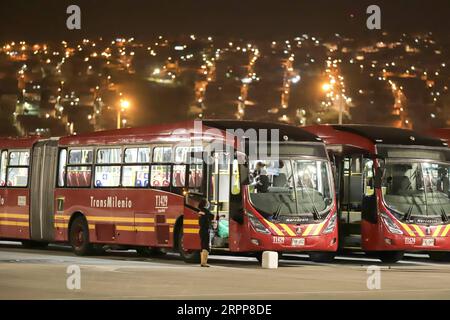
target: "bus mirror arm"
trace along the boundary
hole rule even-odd
[[[380,156],[375,157],[378,161],[379,166],[377,170],[375,170],[374,179],[374,187],[377,188],[381,188],[382,186],[382,181],[385,171],[385,158]]]
[[[383,171],[381,170],[376,170],[374,178],[374,187],[378,189],[382,187],[382,183]]]

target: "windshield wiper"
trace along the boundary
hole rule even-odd
[[[412,205],[408,208],[407,212],[404,217],[404,221],[407,222],[408,222],[411,216],[412,212],[412,211],[414,204],[410,204]]]
[[[273,214],[272,219],[274,220],[278,220],[278,217],[281,211],[281,207],[282,205],[281,200],[276,210]],[[280,196],[281,198],[281,195]]]
[[[322,218],[317,209],[317,208],[313,202],[311,202],[312,209],[313,213],[313,216],[315,220],[321,220]]]
[[[444,209],[441,201],[438,195],[437,197],[439,204],[441,213],[441,217],[443,221],[444,222],[448,222],[449,219]],[[433,203],[435,198],[434,195],[434,191],[433,189],[431,191],[432,195]]]
[[[448,222],[449,219],[446,213],[445,212],[444,208],[441,206],[441,215],[443,222]]]

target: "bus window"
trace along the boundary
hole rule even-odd
[[[66,183],[67,187],[90,187],[91,183],[91,166],[68,166],[67,169],[67,181]]]
[[[186,170],[186,165],[174,165],[173,168],[173,173],[172,186],[175,187],[185,187],[186,183],[185,184]]]
[[[28,168],[20,167],[9,167],[8,170],[8,186],[13,187],[25,187],[27,186],[28,178]]]
[[[125,163],[149,163],[150,161],[150,148],[146,147],[141,147],[137,148],[129,148],[125,149],[125,153],[124,160]]]
[[[11,153],[10,151],[10,156],[9,165],[12,166],[28,166],[29,164],[29,152],[27,151],[12,151]]]
[[[61,149],[60,151],[58,169],[58,187],[64,187],[65,185],[65,174],[66,168],[67,154],[67,150],[65,149]]]
[[[363,187],[364,192],[364,196],[372,196],[374,193],[374,183],[373,164],[373,160],[367,159],[366,160],[364,168],[364,189]]]
[[[96,166],[95,169],[95,175],[94,182],[95,180],[94,186],[97,187],[118,187],[120,184],[120,182],[121,166],[113,166],[107,165],[109,166]]]
[[[176,148],[175,149],[175,163],[186,163],[187,161],[187,157],[188,149],[190,148],[186,147],[178,147]]]
[[[220,214],[224,213],[228,211],[229,202],[230,182],[230,157],[228,153],[215,153],[214,156],[214,163],[210,169],[212,169],[210,181],[208,188],[208,198],[211,203],[211,211]]]
[[[151,168],[151,172],[150,185],[153,187],[169,187],[170,185],[170,165],[152,165]]]
[[[99,164],[105,164],[110,163],[112,164],[121,163],[121,149],[119,148],[110,148],[106,149],[98,149],[97,154],[97,158],[96,163]]]
[[[123,167],[122,184],[123,187],[135,187],[139,188],[148,187],[149,183],[149,165],[127,165]]]
[[[0,187],[5,186],[6,184],[6,177],[7,159],[7,151],[5,150],[6,151],[2,151],[1,155],[0,164]]]
[[[71,149],[69,153],[69,164],[91,164],[93,161],[93,150],[89,149]]]
[[[26,187],[28,184],[28,177],[29,151],[11,151],[9,157],[9,162],[7,170],[7,186],[14,187]]]
[[[162,162],[171,162],[172,154],[172,148],[170,147],[155,147],[153,150],[153,162],[157,163]]]

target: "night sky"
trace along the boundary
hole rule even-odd
[[[369,4],[379,4],[382,10],[382,31],[408,32],[415,31],[432,31],[446,36],[450,30],[450,0],[416,1],[412,0],[368,1],[356,0],[352,1],[316,0],[311,1],[289,0],[258,1],[250,0],[188,0],[176,1],[164,0],[138,1],[134,0],[110,1],[90,0],[86,1],[44,0],[0,0],[0,40],[55,40],[99,36],[135,36],[141,39],[151,38],[160,34],[169,36],[193,33],[204,35],[257,38],[293,36],[307,32],[325,36],[337,33],[364,38],[370,36],[371,31],[365,29],[366,9]],[[82,11],[82,31],[70,31],[64,26],[67,18],[66,9],[69,4],[78,4]]]

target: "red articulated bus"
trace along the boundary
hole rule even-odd
[[[448,174],[450,163],[450,152],[446,144],[439,140],[408,130],[388,127],[357,125],[319,125],[304,128],[324,139],[336,166],[336,187],[338,191],[339,223],[339,238],[340,248],[351,248],[360,247],[369,254],[377,257],[386,262],[395,262],[402,258],[404,252],[411,251],[427,252],[434,259],[441,259],[449,255],[450,247],[450,195]]]
[[[0,140],[1,161],[0,166],[0,238],[21,240],[27,246],[42,246],[54,242],[70,243],[76,255],[84,255],[104,246],[135,249],[142,254],[161,253],[174,248],[188,262],[198,261],[200,246],[198,218],[196,206],[201,197],[209,199],[216,221],[212,236],[212,250],[254,253],[259,258],[262,251],[307,251],[314,260],[330,260],[337,249],[337,221],[335,195],[331,167],[324,144],[317,136],[293,126],[238,121],[208,121],[204,120],[141,128],[131,128],[49,139],[30,138]],[[251,139],[228,132],[239,129],[246,135],[253,130],[277,130],[276,144],[278,157],[266,156],[258,149],[258,157],[250,157]],[[213,144],[227,147],[220,149],[209,148]],[[260,135],[255,138],[260,142],[268,139]]]

